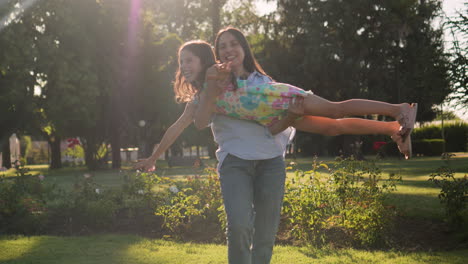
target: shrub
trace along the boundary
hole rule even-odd
[[[444,203],[446,219],[449,224],[457,228],[463,226],[464,222],[466,222],[468,215],[468,176],[466,175],[461,178],[455,178],[453,170],[446,166],[444,166],[437,169],[437,171],[431,174],[429,180],[435,183],[442,190],[438,196],[443,205]],[[450,159],[450,155],[445,155],[442,157],[446,160]]]
[[[417,140],[413,141],[413,155],[433,156],[440,156],[443,152],[444,144],[444,140],[442,139],[420,139],[422,140]]]
[[[126,214],[126,217],[133,218],[140,217],[144,224],[151,224],[153,221],[155,208],[160,204],[163,199],[163,194],[157,190],[162,185],[169,184],[171,181],[167,178],[160,177],[154,173],[127,172],[123,174],[124,183],[120,192],[116,189],[116,193],[121,194],[120,202],[123,210]]]
[[[446,144],[446,152],[464,152],[468,151],[468,124],[461,122],[457,122],[453,123],[449,123],[444,125],[444,129]],[[442,138],[442,125],[430,125],[414,129],[412,136],[414,141],[425,139],[438,139]]]
[[[11,233],[32,234],[36,234],[43,230],[47,222],[47,209],[45,205],[46,199],[54,194],[55,185],[45,186],[42,180],[44,176],[35,177],[29,174],[29,170],[18,162],[14,162],[14,166],[17,174],[16,177],[8,178],[4,177],[0,179],[0,231]]]
[[[319,245],[324,243],[326,238],[325,231],[328,225],[328,220],[335,211],[334,204],[334,197],[331,192],[327,190],[329,183],[320,177],[318,170],[321,167],[328,169],[328,165],[314,162],[312,170],[306,171],[296,170],[294,176],[286,180],[286,188],[283,204],[283,214],[288,223],[287,227],[298,240],[307,243]]]
[[[372,162],[358,161],[351,159],[339,159],[333,169],[329,169],[327,165],[314,163],[311,171],[296,171],[295,176],[288,180],[287,184],[283,210],[291,231],[299,240],[305,243],[311,243],[319,246],[331,238],[333,231],[339,230],[352,241],[364,245],[372,245],[384,237],[385,233],[391,226],[392,218],[395,212],[392,208],[383,204],[385,194],[395,189],[396,176],[391,175],[388,181],[381,182],[380,171]],[[324,176],[319,173],[319,168],[326,168],[329,173]]]
[[[155,214],[163,217],[165,221],[163,225],[169,232],[173,236],[179,239],[186,238],[197,237],[197,240],[221,240],[225,238],[222,231],[226,225],[224,209],[222,201],[219,180],[213,169],[206,169],[208,175],[205,179],[199,175],[189,176],[185,182],[173,182],[164,192],[166,199],[163,200],[161,205],[156,208]]]
[[[80,145],[73,145],[73,146],[66,147],[68,148],[62,153],[62,157],[66,157],[66,159],[63,163],[64,166],[77,166],[84,165],[84,150],[82,146]]]
[[[391,173],[387,182],[381,183],[380,169],[371,162],[359,162],[349,158],[344,160],[338,160],[334,170],[331,175],[333,185],[331,189],[334,189],[338,199],[339,214],[341,215],[341,221],[340,226],[344,227],[351,236],[356,238],[361,244],[368,245],[375,243],[378,239],[382,238],[385,230],[389,225],[395,212],[390,207],[386,207],[383,202],[385,194],[395,190],[395,181],[401,180]]]

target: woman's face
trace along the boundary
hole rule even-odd
[[[243,67],[243,62],[245,57],[245,53],[241,45],[238,40],[234,36],[234,35],[229,32],[225,32],[219,37],[218,44],[218,48],[219,60],[224,63],[227,62],[231,62],[231,67],[236,68]]]
[[[202,72],[203,68],[200,58],[194,55],[195,54],[188,50],[182,50],[180,54],[179,64],[180,70],[182,74],[188,82],[192,82],[198,79],[200,73]]]

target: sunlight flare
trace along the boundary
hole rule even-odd
[[[1,18],[0,23],[0,32],[9,25],[13,22],[16,22],[20,20],[22,15],[28,9],[35,4],[35,3],[40,0],[24,0],[26,1],[21,1],[14,5],[13,10],[9,11],[5,16]]]

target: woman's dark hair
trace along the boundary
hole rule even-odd
[[[175,98],[178,103],[188,102],[193,100],[194,97],[200,90],[204,81],[207,69],[215,63],[215,57],[213,53],[213,50],[210,44],[204,41],[200,40],[195,40],[184,43],[179,49],[178,54],[179,66],[176,75],[174,85]],[[202,65],[203,69],[202,71],[194,82],[190,83],[186,80],[181,71],[180,66],[180,56],[182,51],[190,51],[194,55],[199,58]]]
[[[233,27],[227,27],[220,30],[217,35],[215,41],[214,48],[215,46],[215,53],[216,57],[220,62],[219,51],[219,40],[222,34],[228,32],[232,34],[239,42],[241,46],[244,51],[245,55],[243,63],[244,68],[250,73],[256,71],[260,73],[269,77],[255,58],[253,54],[246,38],[242,32],[238,29]]]

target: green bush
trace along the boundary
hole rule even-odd
[[[27,163],[27,158],[32,147],[32,141],[30,136],[21,136],[19,140],[20,144],[20,152],[24,158],[23,159],[22,164],[26,165]]]
[[[155,214],[164,217],[164,222],[163,226],[168,230],[170,235],[180,239],[186,239],[195,238],[198,240],[219,241],[224,239],[224,235],[223,231],[226,226],[226,220],[221,194],[219,180],[214,169],[205,169],[208,175],[205,179],[197,175],[188,177],[186,182],[172,182],[167,189],[163,191],[166,197],[156,209]]]
[[[42,182],[44,176],[34,177],[28,174],[26,170],[19,163],[16,167],[19,176],[0,179],[0,232],[20,234],[36,234],[46,232],[50,232],[62,234],[80,234],[90,232],[99,232],[113,230],[120,225],[119,221],[130,223],[138,221],[135,225],[143,223],[144,227],[138,226],[134,229],[145,228],[152,230],[152,226],[159,228],[158,217],[153,214],[155,207],[163,201],[153,189],[163,180],[154,174],[132,173],[124,175],[124,185],[118,187],[106,189],[95,183],[92,175],[87,173],[82,176],[77,176],[72,191],[66,191],[56,188],[55,184],[47,185]]]
[[[457,122],[455,123],[449,123],[444,125],[444,129],[446,144],[446,152],[468,152],[468,124],[461,122]],[[442,125],[430,125],[414,129],[412,135],[413,141],[425,139],[438,139],[442,138]]]
[[[434,156],[440,156],[443,152],[444,144],[444,140],[442,139],[423,139],[419,140],[414,140],[413,143],[413,155]]]
[[[321,167],[328,169],[327,164],[318,164],[314,162],[312,170],[306,171],[295,170],[295,176],[290,178],[286,181],[285,194],[283,204],[283,217],[287,222],[287,229],[291,231],[295,238],[305,243],[319,245],[325,243],[326,236],[325,231],[328,226],[328,221],[335,211],[334,204],[334,196],[328,189],[329,182],[321,179],[318,169]]]
[[[462,227],[468,219],[468,176],[466,175],[462,178],[455,178],[453,170],[447,166],[444,166],[437,169],[437,171],[431,174],[429,180],[435,183],[442,190],[438,196],[440,200],[444,205],[445,209],[447,222],[452,226],[456,228]],[[446,160],[450,159],[450,156],[444,156]]]
[[[84,165],[84,150],[82,146],[80,145],[74,145],[73,147],[69,147],[62,153],[62,157],[67,157],[72,160],[69,161],[67,160],[63,162],[63,166],[67,167]]]
[[[35,177],[29,174],[29,170],[23,167],[18,161],[13,164],[17,173],[16,177],[8,178],[4,177],[0,178],[0,233],[4,232],[24,234],[37,234],[43,230],[47,222],[47,216],[46,199],[54,194],[55,185],[47,186],[43,183],[43,176]]]
[[[304,243],[319,246],[325,242],[332,239],[333,234],[338,231],[344,234],[340,239],[349,238],[349,244],[354,242],[368,246],[384,240],[385,232],[390,229],[395,210],[383,203],[385,195],[394,189],[397,178],[393,175],[385,182],[381,182],[380,171],[373,163],[364,161],[356,161],[352,159],[339,160],[332,170],[327,165],[314,163],[311,171],[296,171],[295,176],[287,181],[283,210],[284,218],[288,220],[287,227],[295,237]],[[322,176],[318,173],[320,168],[328,169],[329,174]]]
[[[146,235],[150,232],[179,239],[215,242],[222,242],[225,238],[226,217],[224,211],[219,181],[214,169],[206,169],[204,175],[189,176],[185,181],[176,181],[168,178],[160,177],[153,173],[128,172],[123,174],[124,184],[116,187],[105,189],[95,183],[93,175],[87,174],[77,177],[72,190],[68,192],[42,184],[41,178],[28,176],[24,170],[19,177],[0,180],[0,232],[30,234],[44,233],[67,234],[71,235],[113,231],[136,231]],[[283,209],[284,221],[280,235],[293,234],[295,241],[310,244],[321,245],[336,238],[337,233],[339,240],[364,245],[371,245],[385,240],[385,232],[390,229],[395,210],[383,203],[384,197],[394,186],[394,175],[387,181],[381,181],[379,169],[369,162],[350,160],[339,160],[331,169],[325,164],[315,163],[311,171],[296,171],[294,177],[288,177]],[[322,176],[323,168],[327,173]]]

